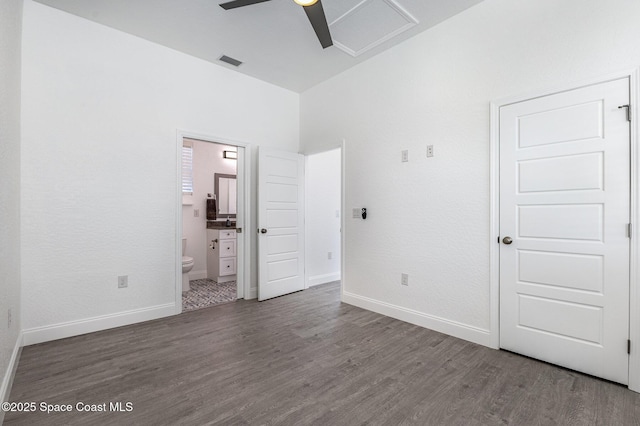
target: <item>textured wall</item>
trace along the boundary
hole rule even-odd
[[[20,122],[21,44],[22,0],[2,0],[0,4],[0,384],[4,385],[10,373],[8,369],[11,356],[15,348],[20,328],[20,201]],[[8,326],[8,309],[12,309],[12,325]],[[4,389],[0,386],[0,398],[4,397]],[[3,416],[0,412],[0,423]]]
[[[306,235],[308,249],[306,253],[307,277],[309,284],[314,285],[335,280],[340,276],[340,234],[341,218],[335,214],[341,210],[341,151],[338,149],[307,156],[305,168],[306,192],[306,211],[305,215]],[[328,252],[332,252],[332,259],[328,259]]]
[[[297,152],[299,133],[299,98],[297,94],[40,4],[26,0],[23,27],[23,127],[22,218],[23,328],[29,329],[172,303],[175,297],[176,244],[177,187],[177,129],[251,143],[284,149]],[[129,275],[129,289],[117,289],[117,275]],[[255,286],[255,263],[251,279]],[[252,185],[255,200],[255,179]]]
[[[426,316],[486,335],[490,327],[489,247],[496,236],[489,235],[490,215],[489,150],[490,100],[566,85],[635,67],[640,63],[640,2],[633,0],[521,0],[486,0],[459,15],[306,92],[301,95],[301,149],[307,153],[337,146],[346,138],[346,208],[367,206],[370,217],[365,221],[346,218],[346,292],[378,302],[395,312]],[[409,287],[400,287],[400,274],[409,273]],[[409,163],[400,163],[402,149],[409,149]],[[434,145],[435,157],[426,159],[426,145]]]

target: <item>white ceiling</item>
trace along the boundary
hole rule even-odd
[[[274,0],[226,11],[218,5],[228,0],[35,0],[42,3],[220,65],[294,91],[301,92],[417,34],[482,1],[478,0],[322,0],[335,44],[323,51],[303,9],[291,0]],[[224,54],[244,62],[240,67],[236,68],[217,60]]]

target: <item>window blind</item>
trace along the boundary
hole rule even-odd
[[[193,194],[193,150],[192,146],[182,146],[182,192],[184,193]]]

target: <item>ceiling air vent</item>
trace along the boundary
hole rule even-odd
[[[227,63],[236,67],[240,66],[242,63],[242,62],[229,56],[223,55],[218,59],[221,61]]]

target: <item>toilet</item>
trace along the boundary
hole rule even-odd
[[[182,240],[182,291],[184,292],[190,290],[189,281],[189,273],[193,267],[194,263],[193,257],[185,256],[186,245],[187,243],[187,239],[183,237]]]

